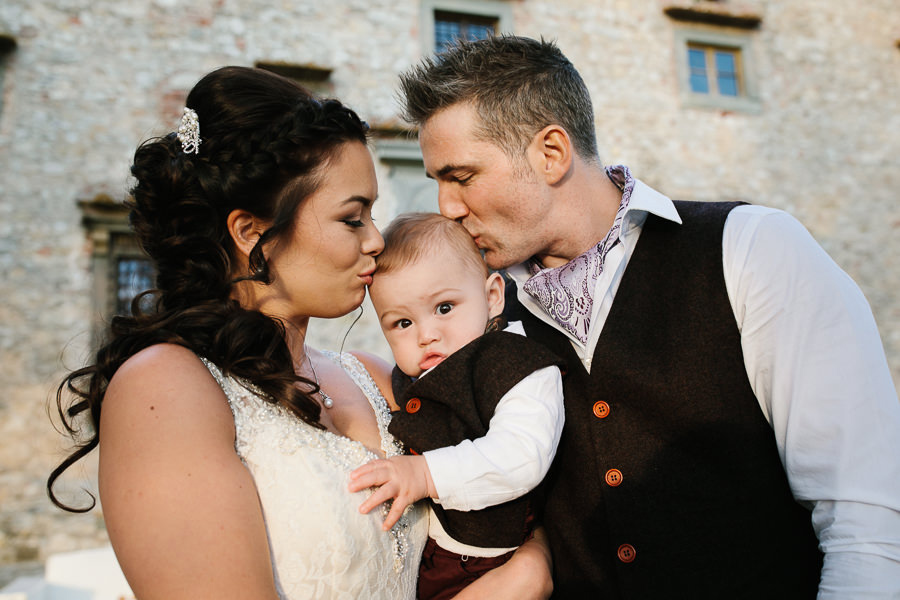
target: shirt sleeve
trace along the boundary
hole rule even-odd
[[[562,378],[558,367],[552,366],[535,371],[511,388],[500,400],[490,421],[487,435],[473,440],[466,440],[455,446],[423,452],[439,497],[435,501],[447,509],[467,511],[480,509],[498,504],[520,497],[538,485],[547,473],[558,445],[564,422]]]
[[[783,212],[754,206],[735,208],[727,219],[723,243],[723,261],[727,288],[741,334],[746,369],[755,394],[773,430],[794,497],[812,510],[812,523],[825,557],[818,600],[845,598],[895,598],[900,591],[900,405],[870,306],[856,284],[839,268],[798,221]]]

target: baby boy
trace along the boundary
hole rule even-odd
[[[393,525],[407,505],[425,496],[432,500],[429,528],[430,539],[420,568],[419,598],[449,598],[486,571],[504,562],[529,535],[533,511],[529,492],[543,480],[555,453],[564,419],[560,361],[544,347],[526,338],[518,321],[500,332],[504,299],[504,281],[499,273],[490,273],[471,237],[459,223],[431,213],[412,213],[397,218],[384,230],[385,248],[377,258],[377,269],[369,292],[380,323],[397,364],[391,381],[397,412],[393,412],[390,432],[405,443],[411,454],[371,462],[351,473],[351,491],[380,486],[359,509],[364,513],[392,498],[394,503],[385,521],[385,529]]]

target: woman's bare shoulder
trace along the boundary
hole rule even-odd
[[[181,345],[170,343],[161,343],[152,345],[139,351],[126,360],[117,371],[113,379],[152,378],[161,373],[176,375],[182,373],[189,376],[193,372],[202,372],[207,370],[197,355],[189,349]]]
[[[140,414],[154,416],[147,426],[164,425],[169,421],[189,419],[199,422],[208,421],[210,426],[225,427],[227,432],[233,429],[233,419],[223,392],[212,375],[197,355],[187,348],[174,344],[157,344],[139,351],[124,362],[110,381],[104,397],[102,420],[107,422],[120,417],[129,420]]]
[[[391,374],[392,368],[389,363],[377,355],[367,352],[355,350],[349,353],[357,358],[363,365],[370,374],[392,410],[396,410],[397,407],[393,397],[391,382]]]

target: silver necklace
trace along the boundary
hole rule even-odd
[[[304,347],[304,352],[306,355],[306,359],[313,374],[316,385],[318,388],[318,395],[320,396],[323,406],[327,409],[332,408],[334,403],[331,397],[322,390],[318,377],[310,357],[305,346]]]

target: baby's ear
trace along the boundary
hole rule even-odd
[[[502,276],[499,273],[495,272],[489,275],[485,283],[486,298],[488,302],[489,316],[491,318],[498,316],[502,313],[505,305],[505,283]]]

